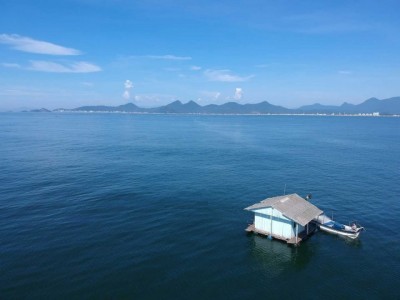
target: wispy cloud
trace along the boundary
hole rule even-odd
[[[344,75],[348,75],[352,73],[351,71],[347,70],[339,70],[338,73]]]
[[[8,68],[15,68],[19,69],[23,67],[19,64],[15,63],[1,63],[2,66]]]
[[[193,58],[189,56],[178,56],[167,54],[169,55],[145,55],[144,57],[152,59],[170,60],[190,60]]]
[[[80,61],[82,62],[74,62],[66,64],[57,63],[48,61],[31,61],[31,65],[27,69],[35,71],[49,72],[60,73],[87,73],[98,72],[102,70],[99,66],[86,62]]]
[[[30,65],[24,66],[13,63],[2,63],[2,67],[13,68],[17,68],[25,70],[45,72],[56,73],[87,73],[98,72],[102,70],[99,66],[86,62],[81,62],[63,63],[59,63],[48,61],[30,61]]]
[[[27,37],[22,36],[15,34],[0,34],[0,43],[3,44],[10,45],[12,49],[25,52],[32,53],[41,54],[56,55],[65,56],[74,55],[78,55],[82,54],[81,51],[71,48],[69,48],[54,44],[49,42],[37,40]]]
[[[204,75],[211,81],[230,82],[241,82],[246,81],[254,77],[254,75],[246,76],[241,76],[234,74],[229,70],[225,69],[219,70],[217,70],[208,69],[204,71]]]
[[[10,87],[8,88],[1,88],[0,91],[0,96],[31,96],[29,97],[36,96],[42,96],[47,95],[47,93],[43,91],[36,89],[28,87]]]
[[[86,62],[82,61],[78,62],[62,63],[49,61],[37,61],[35,60],[30,62],[28,65],[23,65],[15,63],[1,63],[2,66],[8,68],[13,68],[25,70],[45,72],[54,73],[87,73],[98,72],[102,70],[99,66]]]
[[[202,67],[194,65],[190,67],[190,70],[197,71],[201,70],[202,68]]]

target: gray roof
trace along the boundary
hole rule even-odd
[[[308,223],[314,218],[318,216],[324,212],[306,200],[301,197],[297,194],[289,194],[291,195],[278,196],[266,199],[260,202],[245,208],[245,210],[255,210],[263,208],[271,207],[279,211],[286,217],[290,219],[303,226],[304,226]]]

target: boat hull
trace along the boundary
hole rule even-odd
[[[318,227],[323,231],[330,233],[347,237],[352,239],[356,239],[359,236],[360,232],[360,231],[355,232],[353,231],[351,232],[343,230],[334,229],[334,228],[317,223]]]

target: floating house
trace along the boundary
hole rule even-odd
[[[285,241],[290,244],[294,244],[296,245],[306,238],[316,229],[316,225],[310,222],[324,212],[303,198],[296,194],[289,194],[291,195],[286,195],[269,198],[248,207],[244,209],[255,213],[254,219],[254,223],[249,225],[246,230],[248,232],[252,232],[264,235]]]

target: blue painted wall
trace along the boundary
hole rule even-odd
[[[269,208],[265,208],[254,210],[255,214],[254,224],[256,229],[257,229],[280,236],[286,239],[289,239],[295,236],[296,232],[296,226],[295,228],[296,223],[292,220],[286,217],[279,211],[270,207]],[[304,227],[299,224],[298,227],[298,231],[299,233],[305,229]],[[270,230],[272,225],[272,231]]]

